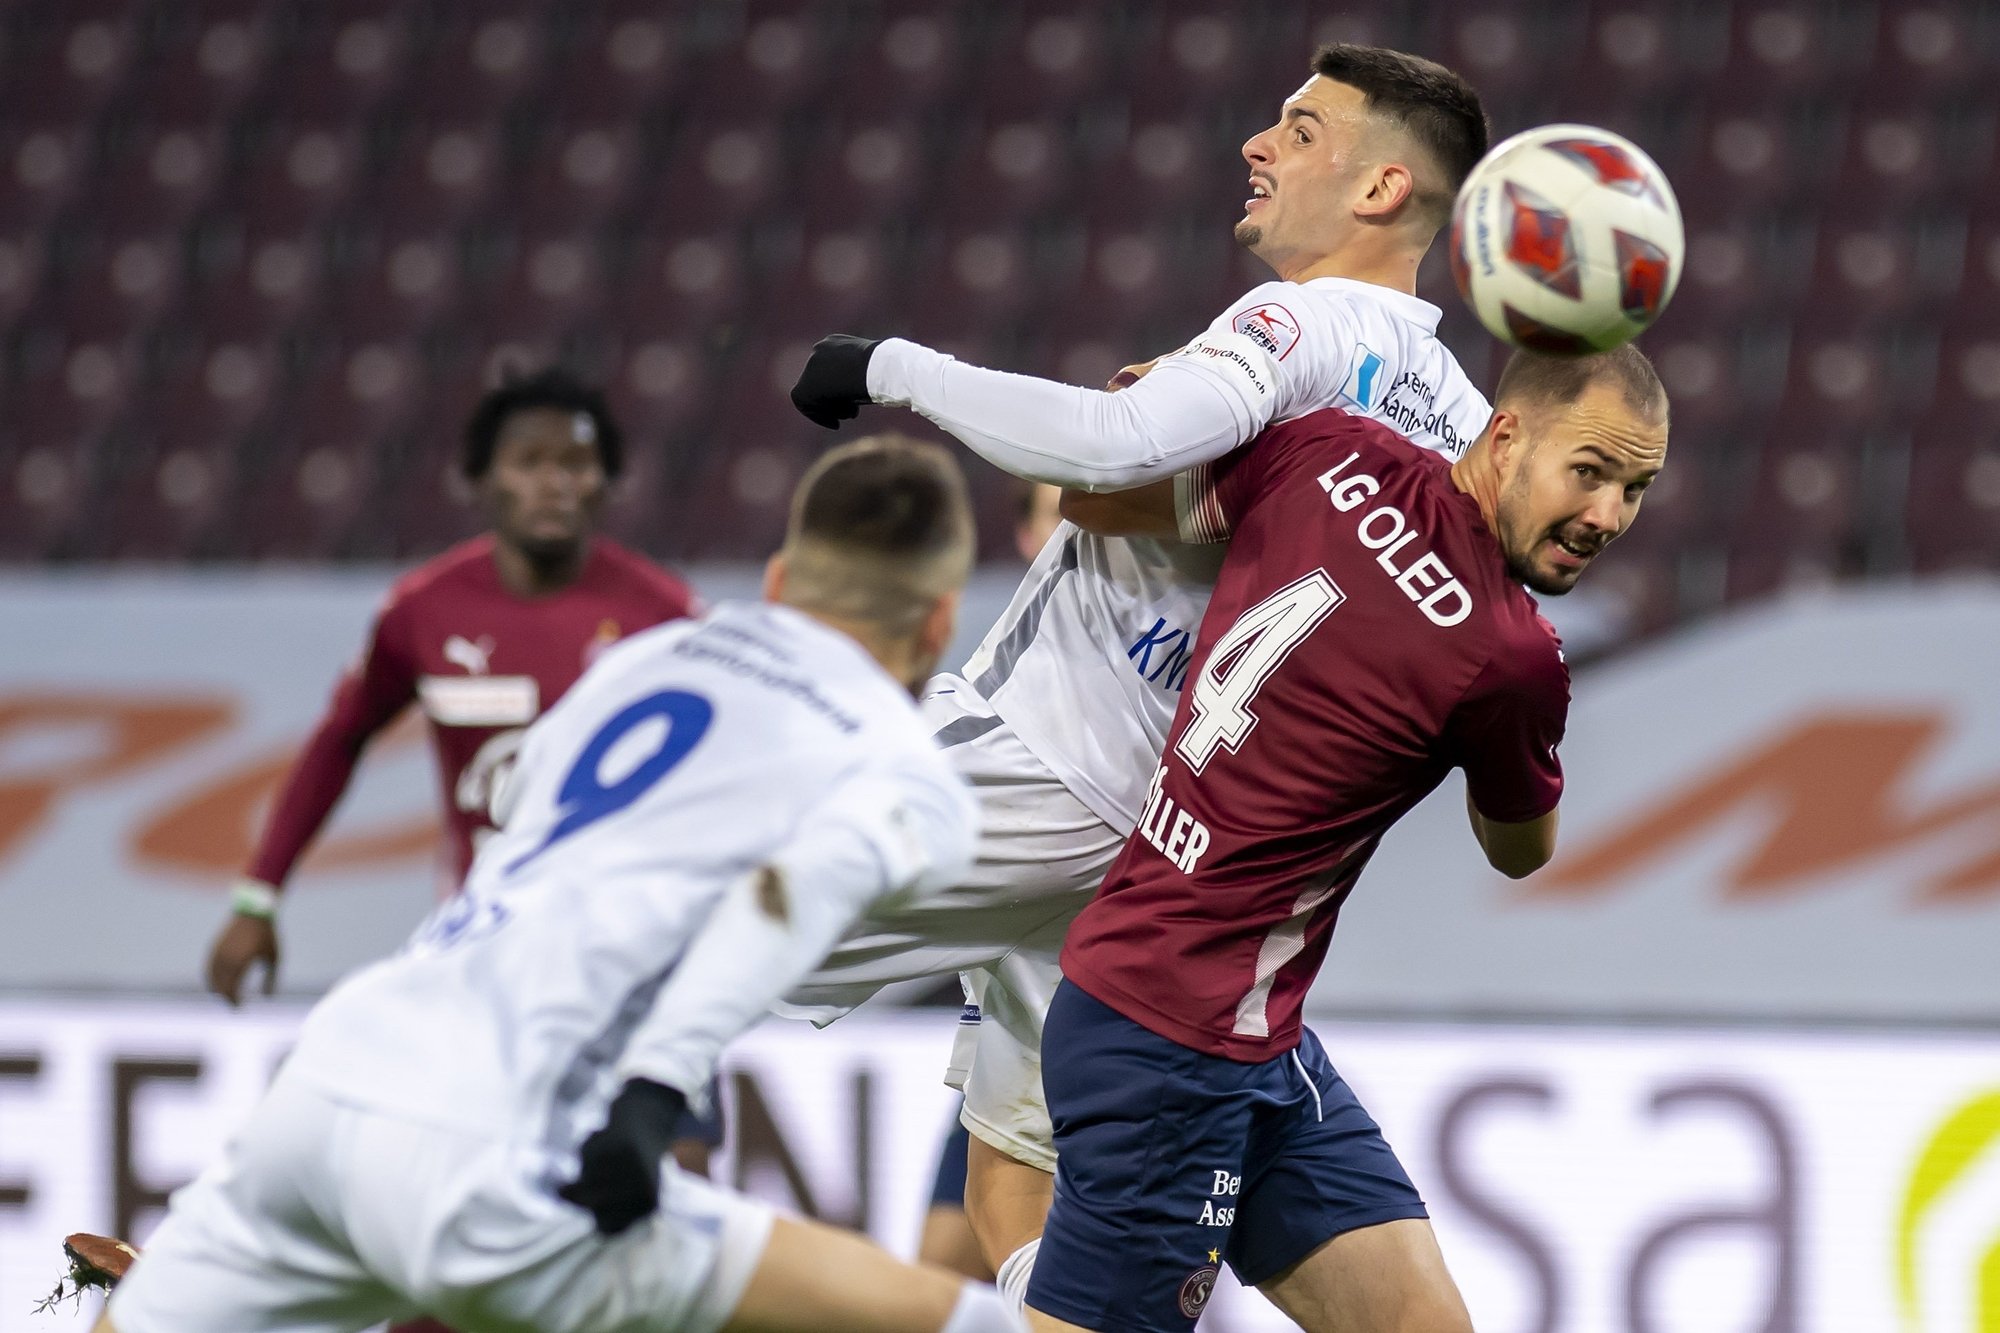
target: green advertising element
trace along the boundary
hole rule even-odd
[[[1916,1234],[1932,1207],[1977,1164],[1984,1153],[2000,1138],[2000,1090],[1967,1101],[1937,1128],[1919,1156],[1906,1191],[1898,1227],[1896,1263],[1899,1295],[1906,1327],[1914,1333],[1924,1333],[1922,1302],[1918,1286]],[[1982,1257],[1976,1274],[1975,1323],[1970,1333],[2000,1333],[2000,1236]]]

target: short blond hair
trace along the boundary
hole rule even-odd
[[[869,622],[892,636],[913,633],[941,598],[963,587],[974,558],[974,525],[963,474],[945,449],[901,434],[882,434],[862,438],[829,451],[808,470],[795,491],[782,555],[785,561],[784,602],[839,619]]]

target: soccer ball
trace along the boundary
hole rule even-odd
[[[1538,351],[1573,355],[1612,349],[1633,339],[1659,316],[1680,278],[1685,245],[1681,211],[1664,173],[1638,146],[1603,128],[1559,123],[1523,132],[1496,146],[1469,174],[1454,206],[1450,241],[1453,272],[1461,295],[1488,330],[1508,343]]]

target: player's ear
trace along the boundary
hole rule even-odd
[[[954,634],[961,595],[956,589],[940,597],[926,616],[919,630],[919,648],[926,657],[934,660],[940,657],[949,646]]]
[[[1488,448],[1495,471],[1504,476],[1525,447],[1526,442],[1519,416],[1508,409],[1495,409],[1486,429]]]
[[[786,564],[783,552],[779,551],[773,554],[767,561],[765,568],[762,589],[764,600],[775,603],[782,601],[782,597],[786,572]]]
[[[1366,187],[1355,208],[1356,213],[1362,216],[1384,218],[1394,214],[1414,194],[1415,182],[1411,168],[1399,162],[1391,161],[1375,165],[1365,177]]]

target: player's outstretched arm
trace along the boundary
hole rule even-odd
[[[1070,490],[1063,491],[1059,510],[1061,517],[1092,533],[1102,536],[1139,536],[1173,540],[1179,536],[1175,500],[1175,482],[1169,479],[1140,487],[1119,491],[1098,493]]]
[[[731,885],[687,947],[626,1050],[619,1073],[653,1080],[695,1098],[705,1086],[723,1050],[820,964],[836,942],[871,905],[898,893],[955,882],[970,864],[978,814],[966,790],[932,753],[879,763],[846,781],[820,803],[765,866]]]
[[[1226,453],[1257,433],[1276,413],[1276,365],[1265,350],[1241,334],[1209,332],[1187,348],[1161,360],[1140,384],[1116,394],[968,365],[902,338],[871,342],[842,334],[820,340],[792,392],[799,411],[825,426],[849,419],[866,403],[911,407],[948,431],[996,466],[1024,478],[1082,490],[1116,490],[1146,484]]]
[[[1520,879],[1538,870],[1552,859],[1556,848],[1559,810],[1553,808],[1537,819],[1515,823],[1492,820],[1482,815],[1468,793],[1467,810],[1474,833],[1491,866],[1510,878]]]

